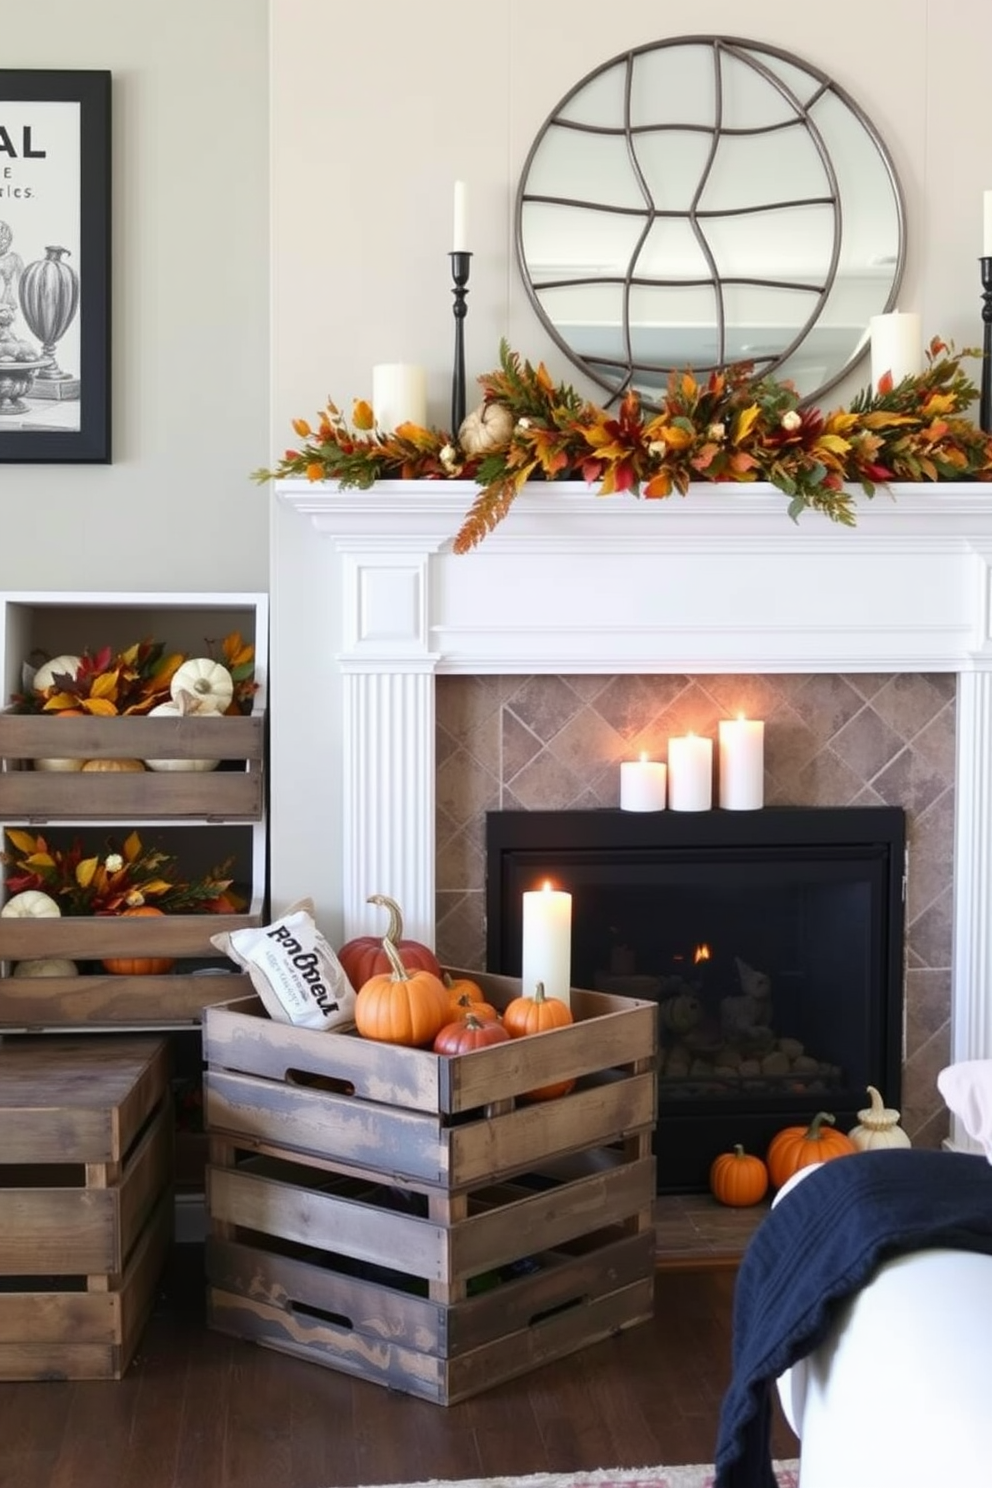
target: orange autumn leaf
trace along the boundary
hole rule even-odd
[[[369,431],[375,426],[375,420],[372,407],[365,399],[356,399],[353,406],[352,420],[355,428],[361,431]]]

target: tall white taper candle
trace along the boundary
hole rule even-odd
[[[523,893],[522,960],[521,993],[526,996],[534,996],[538,982],[543,982],[545,996],[556,997],[570,1006],[571,963],[571,894],[554,889],[547,881],[540,890]]]

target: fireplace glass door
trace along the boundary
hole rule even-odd
[[[895,1106],[900,1096],[903,966],[905,823],[903,811],[891,808],[774,808],[753,812],[654,812],[592,811],[488,813],[487,822],[487,968],[510,975],[521,974],[522,894],[548,881],[572,895],[571,985],[656,1001],[659,1019],[658,1125],[656,1135],[659,1192],[703,1191],[713,1157],[739,1143],[760,1154],[780,1126],[807,1122],[821,1109],[835,1116],[838,1128],[850,1130],[872,1084]]]

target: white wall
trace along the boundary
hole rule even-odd
[[[106,465],[0,464],[0,586],[7,589],[100,590],[265,590],[268,586],[267,495],[249,482],[249,473],[269,460],[268,0],[0,0],[2,68],[105,69],[113,74],[112,464]]]
[[[497,364],[500,336],[530,360],[545,358],[553,374],[582,387],[582,378],[544,334],[528,302],[514,262],[512,207],[527,148],[557,100],[584,74],[630,46],[692,31],[744,36],[794,51],[833,76],[868,113],[893,154],[907,203],[908,249],[900,309],[920,311],[926,338],[938,333],[963,348],[981,342],[978,266],[982,232],[982,188],[992,184],[986,97],[988,57],[992,52],[992,7],[984,0],[835,0],[830,9],[798,5],[744,15],[734,0],[710,0],[703,15],[689,17],[646,0],[605,7],[600,0],[572,0],[568,7],[515,0],[494,8],[457,0],[368,0],[356,25],[324,0],[272,0],[273,456],[293,440],[289,419],[313,414],[330,395],[344,410],[371,391],[371,367],[376,361],[411,360],[428,366],[431,422],[448,425],[453,330],[449,262],[453,180],[468,182],[472,265],[466,338],[469,381]],[[307,522],[272,506],[273,567],[286,563],[292,581],[273,597],[273,760],[278,789],[273,811],[273,887],[276,904],[313,892],[333,934],[341,894],[335,834],[336,806],[317,785],[336,769],[340,693],[313,659],[333,654],[335,640],[320,543]],[[829,407],[846,402],[870,374],[868,367],[828,396]]]

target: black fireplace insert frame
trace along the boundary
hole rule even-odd
[[[901,1095],[905,955],[906,817],[901,807],[770,807],[751,812],[632,812],[614,809],[547,811],[489,811],[486,818],[486,966],[489,971],[518,977],[521,971],[522,887],[533,888],[546,877],[567,888],[568,866],[585,868],[618,856],[633,863],[741,862],[758,852],[780,861],[862,863],[874,886],[870,939],[877,991],[868,1029],[868,1078],[883,1091],[887,1105],[898,1105]],[[663,1094],[659,1100],[659,1191],[697,1190],[705,1185],[700,1162],[673,1164],[674,1180],[666,1183],[661,1154],[666,1143],[679,1148],[687,1120],[684,1104],[667,1104]],[[760,1151],[769,1134],[791,1119],[804,1120],[821,1108],[822,1097],[804,1094],[771,1101],[760,1117],[742,1116],[733,1123],[750,1149]],[[727,1103],[696,1103],[691,1119],[705,1134],[702,1145],[727,1123]],[[849,1130],[866,1100],[863,1087],[829,1104],[840,1129]]]

